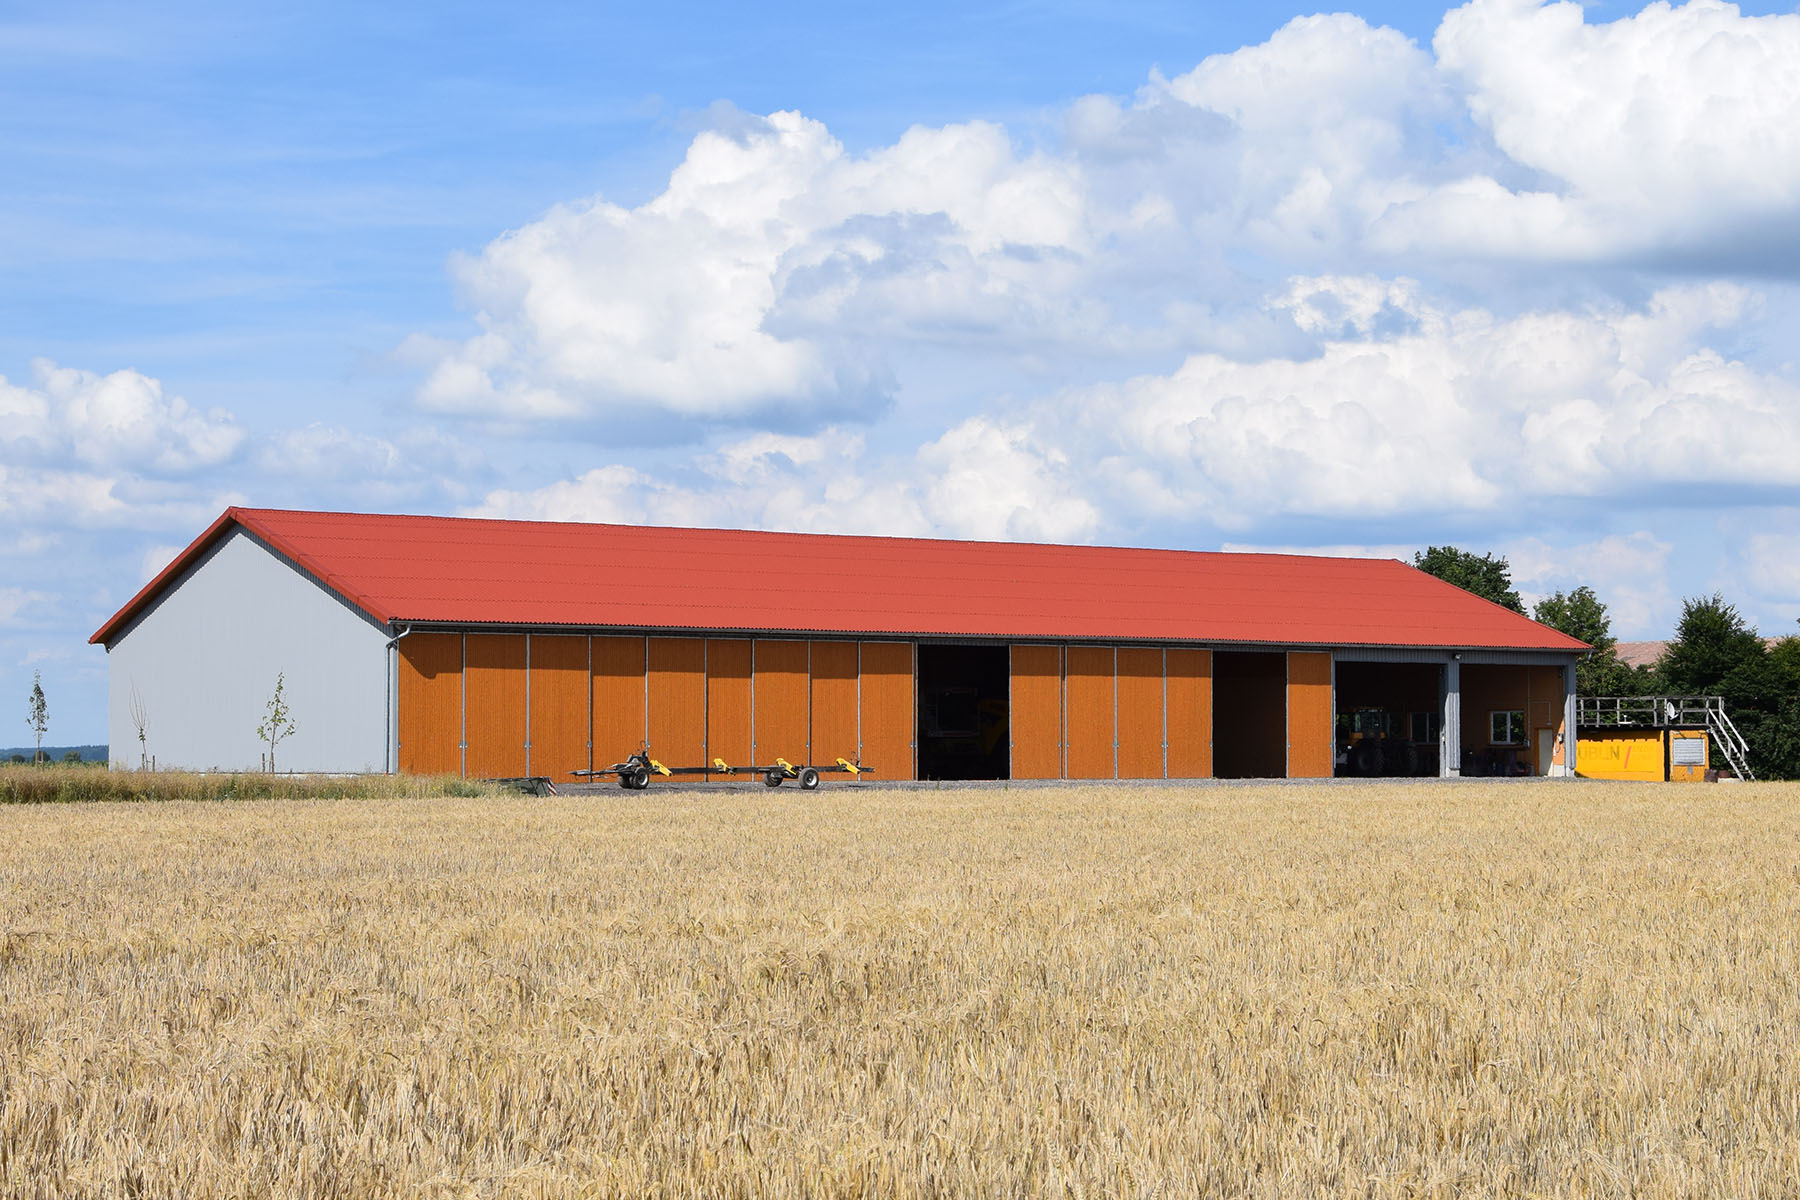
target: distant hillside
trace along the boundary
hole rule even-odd
[[[61,762],[70,750],[78,751],[83,761],[96,762],[107,762],[109,746],[105,744],[95,745],[67,746],[44,746],[44,752],[52,762]],[[0,748],[0,762],[10,761],[15,755],[21,756],[29,762],[34,752],[34,746]]]

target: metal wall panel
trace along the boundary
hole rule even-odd
[[[753,644],[753,711],[754,753],[759,765],[768,765],[780,757],[797,766],[809,761],[808,741],[810,724],[808,673],[809,643],[801,641],[758,639]]]
[[[1060,779],[1063,759],[1062,647],[1051,645],[1013,645],[1010,652],[1011,688],[1009,708],[1010,735],[1012,740],[1011,779]]]
[[[652,638],[648,642],[648,741],[653,758],[669,766],[695,766],[707,764],[706,729],[706,642],[698,638]]]
[[[1071,646],[1066,653],[1065,719],[1067,744],[1067,777],[1073,779],[1114,778],[1117,769],[1115,683],[1115,652],[1113,647]]]
[[[1163,653],[1161,649],[1122,647],[1117,650],[1117,729],[1119,778],[1146,779],[1163,777],[1165,772],[1164,744],[1164,676]]]
[[[858,647],[856,642],[814,641],[810,647],[811,717],[810,762],[831,766],[839,756],[856,763],[859,752],[858,687]]]
[[[916,778],[915,734],[917,725],[914,646],[910,643],[886,642],[863,642],[860,647],[861,661],[860,688],[862,763],[872,769],[878,780],[910,780]]]
[[[747,639],[708,639],[706,647],[707,689],[707,752],[709,765],[712,758],[722,758],[727,764],[740,769],[752,764],[752,722],[751,691],[752,663],[751,642]],[[708,779],[743,778],[709,772]]]
[[[461,740],[462,718],[462,635],[454,633],[420,633],[402,638],[397,645],[399,657],[398,693],[399,771],[415,774],[460,774],[462,769]]]
[[[387,769],[390,740],[388,633],[241,531],[234,531],[201,557],[115,638],[108,650],[108,734],[115,768],[137,768],[140,746],[129,714],[134,689],[149,715],[146,750],[161,766],[200,769],[256,769],[266,748],[254,733],[280,675],[297,730],[277,746],[277,768],[288,771],[381,772]]]
[[[472,778],[502,778],[526,775],[527,708],[526,691],[526,639],[524,634],[468,634],[464,640],[464,708],[465,774]]]
[[[1166,651],[1165,673],[1168,752],[1168,777],[1173,778],[1210,778],[1212,774],[1212,705],[1211,652],[1199,649],[1171,648]]]
[[[1328,778],[1333,774],[1334,752],[1334,724],[1332,706],[1332,670],[1330,653],[1312,652],[1289,652],[1288,657],[1288,762],[1287,777],[1292,778]]]
[[[559,781],[575,781],[573,770],[590,768],[591,708],[589,640],[586,636],[531,635],[529,647],[529,773]]]
[[[646,639],[642,637],[596,636],[590,639],[592,684],[592,761],[598,770],[619,762],[638,750],[646,739]]]

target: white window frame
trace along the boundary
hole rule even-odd
[[[1523,710],[1491,710],[1490,715],[1490,744],[1504,746],[1522,746],[1528,743],[1529,735]],[[1506,732],[1511,736],[1504,738],[1500,737],[1502,718],[1507,726]]]

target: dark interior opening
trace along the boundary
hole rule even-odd
[[[954,645],[921,645],[918,649],[918,770],[920,780],[1001,780],[1009,778],[1010,747],[1008,713],[1009,691],[1009,654],[1006,646]]]
[[[1403,663],[1339,662],[1336,666],[1335,693],[1335,774],[1342,776],[1437,776],[1439,771],[1442,700],[1442,666],[1433,664]]]
[[[1216,651],[1213,656],[1213,716],[1214,774],[1216,778],[1281,778],[1286,776],[1286,657],[1280,652],[1238,652]]]

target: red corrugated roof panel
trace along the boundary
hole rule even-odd
[[[231,509],[90,639],[105,643],[197,557],[233,527],[241,526],[380,622],[751,631],[1034,639],[1582,650],[1586,645],[1393,560],[1379,560],[386,515]]]

